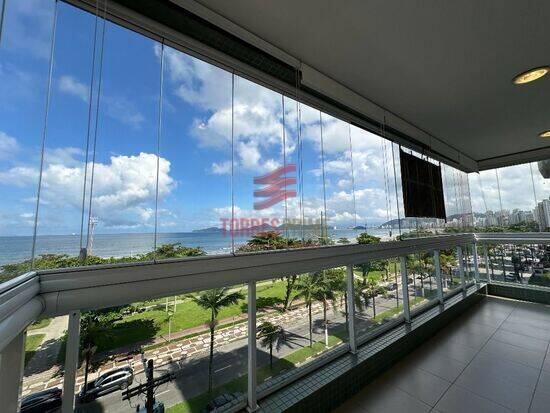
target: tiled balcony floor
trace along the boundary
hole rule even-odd
[[[463,413],[486,412],[550,412],[550,307],[542,305],[488,297],[451,324],[376,380],[367,386],[358,394],[337,409],[336,413],[366,412],[375,413],[434,412]]]

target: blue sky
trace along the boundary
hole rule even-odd
[[[157,213],[159,232],[175,232],[220,225],[220,218],[231,218],[233,193],[235,204],[233,210],[237,217],[269,217],[318,219],[325,206],[330,224],[340,227],[366,223],[379,223],[397,216],[390,143],[376,136],[308,107],[243,78],[235,77],[234,104],[232,108],[232,77],[230,73],[111,23],[106,23],[103,49],[102,44],[103,22],[98,20],[94,47],[95,17],[59,1],[50,105],[46,135],[38,234],[79,234],[84,204],[86,224],[91,204],[91,215],[98,218],[97,232],[153,232]],[[54,5],[54,1],[36,0],[18,1],[8,0],[0,52],[0,235],[32,235],[43,131]],[[304,185],[297,185],[298,196],[261,212],[253,210],[253,178],[285,164],[297,163]],[[532,192],[519,195],[511,184],[504,203],[527,209],[533,204]],[[505,182],[512,182],[523,169],[502,170]],[[548,196],[548,188],[541,178],[536,181],[539,197]],[[484,182],[489,198],[494,197],[493,186],[488,178]],[[231,137],[231,110],[234,115],[233,153]],[[479,195],[474,202],[474,210],[481,208]],[[302,140],[298,142],[298,116]],[[448,204],[458,203],[448,194]],[[161,101],[161,62],[163,66]],[[158,210],[155,203],[158,187]]]

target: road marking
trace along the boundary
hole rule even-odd
[[[228,368],[232,366],[230,365],[228,365],[224,367],[217,370],[215,370],[215,372],[219,372]]]
[[[165,390],[165,391],[158,393],[155,394],[155,396],[159,396],[166,393],[170,392],[170,390]]]

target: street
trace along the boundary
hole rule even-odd
[[[156,398],[168,407],[197,396],[206,392],[208,388],[208,353],[200,356],[191,357],[155,369],[155,377],[170,372],[178,374],[175,381],[160,386],[156,391]],[[247,342],[246,338],[215,348],[215,352],[213,368],[214,374],[214,388],[229,382],[247,373]],[[279,350],[273,349],[274,363],[278,359],[309,345],[308,321],[307,317],[302,319],[297,319],[291,324],[283,325],[287,338]],[[137,404],[143,405],[144,399],[128,401],[122,401],[122,396],[119,390],[87,404],[79,405],[76,410],[80,412],[134,412]],[[329,320],[329,336],[345,332],[345,317],[340,308],[336,311],[329,305],[327,316]],[[314,315],[313,320],[313,341],[324,341],[323,317],[322,312]],[[395,297],[384,298],[380,295],[376,299],[376,314],[395,308],[397,304]],[[366,326],[372,324],[369,320],[372,316],[372,303],[367,310],[357,314],[356,320],[358,330],[364,330]],[[258,345],[257,364],[259,368],[269,364],[269,350]],[[145,375],[141,373],[134,376],[134,385],[145,382]],[[427,296],[430,284],[426,279],[424,284]],[[410,285],[410,298],[414,297],[413,285]],[[399,302],[401,303],[402,292],[399,288]],[[417,288],[420,289],[420,281],[417,279]],[[431,287],[435,289],[435,280]],[[92,373],[91,380],[96,377]]]

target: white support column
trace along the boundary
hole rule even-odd
[[[464,270],[463,252],[461,246],[457,246],[457,258],[459,265],[459,272],[461,284],[463,291],[466,291],[465,275]]]
[[[440,304],[444,304],[443,286],[442,282],[440,262],[440,254],[439,250],[434,250],[433,254],[434,264],[435,275],[436,279],[437,291],[437,296],[440,303]]]
[[[253,412],[258,409],[257,400],[257,357],[256,336],[257,332],[256,323],[256,282],[251,280],[248,284],[248,375],[247,410]]]
[[[472,254],[473,256],[474,274],[476,283],[478,283],[480,282],[480,278],[479,271],[478,260],[477,245],[475,242],[472,244],[473,252]]]
[[[347,287],[347,303],[348,325],[350,352],[355,354],[357,350],[356,338],[355,327],[355,316],[354,293],[354,281],[353,266],[348,264],[347,269],[347,275],[346,279]]]
[[[400,258],[401,277],[402,283],[402,297],[404,316],[406,324],[411,322],[410,309],[409,300],[408,281],[408,277],[406,263],[406,257],[402,256]]]
[[[66,346],[65,363],[62,402],[62,413],[70,413],[74,412],[75,400],[75,395],[76,373],[78,365],[80,329],[80,311],[74,311],[69,314],[68,330],[68,334]]]
[[[484,245],[484,257],[486,272],[486,277],[489,284],[491,281],[490,266],[488,253],[488,249],[487,245]]]
[[[19,411],[19,398],[21,391],[21,385],[23,376],[24,366],[25,346],[26,332],[24,331],[19,334],[4,348],[0,354],[0,393],[1,411],[7,413],[15,413]]]

